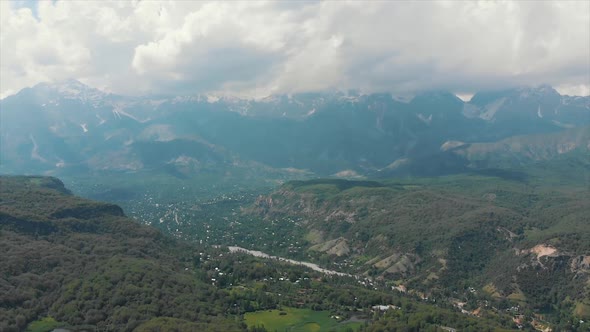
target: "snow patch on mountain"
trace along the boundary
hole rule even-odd
[[[555,89],[548,85],[541,85],[537,87],[523,87],[518,90],[519,94],[518,96],[520,100],[534,99],[538,99],[542,97],[551,96],[559,96],[559,93]]]
[[[482,119],[486,121],[492,121],[497,113],[502,107],[508,99],[507,97],[503,97],[495,100],[489,103],[482,107],[469,103],[464,103],[462,113],[466,118],[478,118]]]
[[[39,151],[37,143],[33,135],[31,134],[30,133],[29,137],[33,145],[33,147],[31,151],[31,158],[35,160],[38,160],[42,162],[47,162],[47,160],[40,155],[38,149]]]
[[[176,158],[174,158],[168,161],[167,164],[171,164],[181,166],[189,166],[193,165],[196,166],[200,164],[200,160],[185,155],[181,155]]]
[[[66,166],[66,164],[64,160],[63,159],[59,159],[59,160],[55,165],[55,167],[60,168],[62,168]]]
[[[208,100],[208,96],[197,95],[199,96],[176,96],[171,99],[167,100],[172,104],[186,103],[197,102],[203,102]]]
[[[479,117],[484,120],[489,121],[493,119],[496,113],[502,106],[506,101],[507,100],[506,96],[484,106],[484,112],[481,113]]]
[[[151,120],[149,117],[143,120],[142,120],[127,112],[122,108],[126,105],[115,105],[115,106],[112,111],[115,116],[119,119],[121,119],[123,115],[124,116],[134,120],[140,123],[145,123]]]
[[[427,117],[420,113],[417,116],[420,120],[429,125],[431,124],[432,120],[432,114],[431,114]]]
[[[396,160],[384,168],[386,169],[393,170],[401,167],[410,163],[412,161],[408,158],[401,158]]]
[[[400,102],[406,104],[410,103],[411,101],[414,97],[414,95],[397,95],[395,96],[393,95],[391,96],[394,101]]]
[[[443,151],[447,151],[458,147],[463,146],[467,143],[459,141],[457,141],[449,140],[451,141],[447,141],[441,145],[440,150]]]
[[[221,99],[217,96],[211,95],[207,95],[206,98],[207,98],[207,102],[210,103],[215,103],[219,101]]]
[[[553,123],[558,126],[562,128],[570,129],[575,127],[575,125],[570,124],[566,124],[558,121],[556,120],[552,120],[552,124]]]
[[[61,98],[71,100],[77,100],[83,103],[90,104],[95,108],[101,105],[110,94],[102,91],[98,89],[92,88],[76,80],[69,79],[71,80],[59,81],[52,83],[41,83],[34,87],[41,91],[46,91],[52,94],[57,94]]]
[[[105,120],[101,117],[99,116],[101,115],[96,114],[96,116],[99,120],[98,126],[99,126],[105,123],[107,121]]]
[[[346,102],[355,103],[359,102],[360,99],[358,98],[361,96],[355,95],[343,95],[339,96],[338,100]]]

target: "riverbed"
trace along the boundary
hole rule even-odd
[[[231,253],[238,252],[242,252],[257,257],[270,259],[274,259],[285,262],[295,265],[299,265],[307,267],[315,271],[330,275],[344,276],[349,277],[356,277],[352,275],[345,273],[327,269],[322,268],[316,264],[308,262],[294,260],[277,256],[273,256],[260,251],[246,249],[241,247],[235,246],[227,246]]]

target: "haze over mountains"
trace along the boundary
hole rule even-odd
[[[103,171],[164,170],[180,176],[198,172],[243,168],[281,171],[297,169],[309,171],[321,176],[336,175],[349,177],[358,175],[435,174],[452,173],[474,167],[492,167],[496,157],[515,165],[590,149],[590,97],[564,96],[547,85],[478,92],[468,103],[445,91],[425,92],[406,100],[387,94],[363,94],[353,91],[280,95],[254,100],[206,95],[130,97],[106,93],[73,80],[52,84],[42,83],[0,100],[1,130],[1,173],[42,173],[64,175]]]
[[[0,332],[165,331],[390,332],[590,331],[590,1],[151,1],[68,1],[4,0],[0,2]]]

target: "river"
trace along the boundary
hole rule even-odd
[[[330,275],[334,275],[350,277],[355,277],[353,275],[336,271],[326,269],[322,268],[316,264],[308,262],[299,261],[291,259],[275,256],[270,255],[260,251],[246,249],[241,247],[235,246],[227,246],[231,253],[238,252],[243,252],[251,255],[257,257],[265,258],[270,259],[274,259],[285,262],[295,265],[300,265],[305,266],[315,271]]]

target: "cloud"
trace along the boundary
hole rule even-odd
[[[590,94],[590,3],[585,1],[523,2],[512,1],[364,2],[252,2],[62,1],[0,3],[0,97],[39,82],[73,78],[110,91],[127,94],[221,92],[254,96],[315,90],[359,88],[364,91],[385,91],[407,93],[429,89],[444,89],[466,94],[479,90],[519,85],[550,84],[569,94]]]
[[[283,40],[284,32],[279,29],[269,29],[268,25],[285,27],[281,18],[274,18],[266,7],[249,6],[245,3],[216,2],[204,4],[197,10],[186,15],[178,28],[166,31],[158,39],[136,46],[131,65],[138,75],[154,81],[178,82],[177,87],[184,85],[193,90],[221,89],[232,82],[250,83],[263,76],[267,76],[277,63],[285,59],[282,51],[285,46]],[[273,22],[268,21],[271,17]]]

